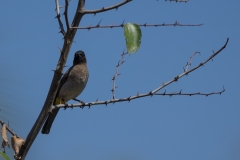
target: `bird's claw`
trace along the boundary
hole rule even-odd
[[[85,105],[85,103],[81,100],[79,100],[75,98],[76,99],[72,99],[79,102],[82,104],[82,105],[79,107],[83,109]]]

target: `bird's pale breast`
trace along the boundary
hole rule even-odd
[[[68,101],[77,97],[82,92],[86,85],[88,80],[88,72],[86,64],[85,63],[83,64],[79,64],[74,66],[70,72],[67,80],[61,88],[59,92],[59,98],[64,99],[62,100]]]

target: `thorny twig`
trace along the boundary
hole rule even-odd
[[[179,79],[186,75],[187,75],[205,64],[210,60],[212,59],[223,50],[227,46],[229,39],[228,37],[224,45],[216,52],[215,52],[207,59],[206,60],[195,67],[187,71],[185,71],[181,74],[173,78],[173,79],[166,83],[163,83],[160,87],[156,88],[156,89],[144,94],[138,94],[134,96],[130,96],[126,98],[117,99],[113,99],[104,101],[98,101],[86,103],[82,104],[83,103],[73,104],[62,104],[54,106],[52,106],[52,109],[61,108],[68,108],[79,107],[79,105],[82,109],[84,106],[88,106],[89,107],[93,105],[99,105],[103,104],[107,105],[111,103],[121,102],[125,101],[129,101],[129,102],[134,99],[150,96],[157,95],[162,95],[157,93],[160,90],[164,88],[170,84],[174,82],[177,82],[178,80]],[[224,92],[225,91],[224,87],[223,90],[220,92],[214,92],[205,94],[203,93],[193,93],[183,94],[186,95],[190,96],[193,95],[206,95],[204,96],[215,94],[220,94]],[[173,94],[175,93],[169,94],[169,96],[180,95],[182,94],[181,91],[177,94]]]
[[[191,55],[189,63],[188,61],[184,69],[184,73],[185,72],[187,71],[189,66],[191,66],[193,57],[198,53],[199,55],[200,53],[201,52],[196,52],[192,55]]]
[[[58,0],[55,0],[56,7],[56,11],[57,15],[56,17],[58,20],[58,21],[60,28],[60,33],[64,34],[62,35],[65,36],[65,32],[63,24],[61,20],[60,11],[60,6]]]
[[[124,59],[124,55],[128,54],[128,52],[123,52],[121,55],[122,58],[121,59],[118,63],[116,67],[116,72],[112,79],[113,83],[113,87],[111,91],[112,93],[113,99],[115,99],[115,90],[117,87],[115,83],[116,81],[117,76],[121,74],[117,72],[119,71],[118,70],[121,65],[125,62]]]
[[[67,32],[70,28],[68,17],[68,11],[69,1],[71,0],[65,0],[65,9],[64,13],[66,25],[67,27]]]
[[[165,0],[165,2],[168,1],[172,2],[173,1],[177,3],[178,2],[185,2],[186,3],[190,0]]]
[[[138,24],[138,26],[143,27],[152,27],[167,26],[200,26],[204,24],[180,24],[177,20],[175,23],[169,24],[164,23],[160,24],[146,24],[148,23],[142,24]],[[102,27],[100,24],[101,20],[97,25],[93,26],[89,25],[91,26],[81,27],[73,27],[71,28],[80,29],[87,29],[89,30],[95,28],[117,28],[122,27],[120,28],[124,27],[125,23],[124,25],[124,20],[121,24],[117,25],[104,25],[106,26],[102,25]]]
[[[80,13],[85,14],[92,14],[96,15],[97,13],[104,12],[109,10],[116,9],[117,11],[118,7],[119,7],[123,5],[132,1],[133,0],[124,0],[124,1],[118,4],[108,7],[104,7],[100,9],[94,10],[85,10]]]
[[[178,91],[180,92],[166,93],[166,89],[164,92],[165,93],[155,93],[154,95],[168,96],[172,97],[170,96],[192,96],[199,95],[206,96],[206,97],[210,95],[216,94],[220,94],[221,95],[224,91],[225,93],[225,90],[224,85],[222,91],[218,92],[204,93],[199,92],[195,93],[182,93],[182,90]]]

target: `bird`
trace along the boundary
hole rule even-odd
[[[75,98],[80,95],[84,89],[88,81],[89,74],[87,66],[87,62],[85,54],[83,51],[80,50],[75,53],[74,57],[73,64],[65,73],[61,79],[60,82],[58,90],[54,100],[53,105],[62,104],[67,104],[65,103],[72,99],[76,100],[82,103],[85,103],[82,101]],[[51,127],[56,116],[59,110],[59,108],[53,110],[49,113],[47,118],[42,129],[42,134],[49,134],[50,132]]]

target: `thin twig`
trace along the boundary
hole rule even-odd
[[[67,32],[70,28],[68,17],[68,12],[69,0],[65,0],[65,9],[64,13],[66,25],[67,27]]]
[[[119,7],[123,5],[132,1],[133,0],[124,0],[124,1],[118,4],[108,7],[104,7],[100,9],[94,10],[85,10],[81,13],[84,14],[92,14],[96,15],[97,13],[104,12],[109,10],[116,9],[117,11],[118,7]]]
[[[62,21],[61,22],[60,10],[60,6],[58,0],[55,0],[56,7],[56,11],[57,15],[56,17],[58,20],[59,25],[60,29],[60,33],[64,34],[62,35],[65,36],[65,32]]]
[[[165,2],[168,1],[172,2],[173,1],[177,3],[178,2],[182,2],[186,3],[190,0],[165,0]]]
[[[221,95],[225,91],[224,87],[223,90],[219,92],[203,93],[199,92],[195,93],[180,93],[182,92],[176,93],[165,93],[167,92],[161,93],[154,93],[150,92],[145,94],[138,94],[134,96],[130,96],[126,98],[117,99],[113,99],[104,101],[97,101],[81,104],[83,103],[73,104],[62,104],[54,106],[52,106],[52,110],[58,108],[65,108],[82,107],[80,108],[86,107],[84,106],[90,107],[94,105],[107,105],[113,103],[128,101],[129,103],[132,100],[139,98],[150,96],[152,96],[150,97],[158,95],[163,96],[193,96],[197,95],[202,96],[207,96],[217,94]]]
[[[210,60],[214,58],[212,57],[214,57],[224,49],[228,43],[229,39],[228,37],[227,40],[223,47],[216,52],[215,52],[205,61],[201,63],[197,66],[188,71],[185,72],[177,76],[172,80],[164,84],[160,87],[152,91],[154,92],[151,93],[155,93],[161,89],[165,87],[173,82],[178,81],[178,79],[182,78],[183,76],[188,75],[188,74],[202,66],[204,66],[204,64],[205,64]]]
[[[193,57],[198,53],[199,55],[200,53],[201,52],[196,52],[192,55],[191,55],[189,63],[188,61],[184,69],[184,73],[185,72],[187,71],[189,66],[191,66]]]
[[[169,24],[161,23],[163,24],[146,24],[148,23],[142,24],[137,24],[138,26],[143,27],[157,27],[162,26],[160,27],[169,26],[201,26],[204,24],[180,24],[180,23],[176,21],[175,23]],[[124,25],[126,24],[122,23],[118,25],[104,25],[106,26],[102,25],[102,27],[99,22],[97,25],[93,26],[89,25],[91,26],[79,27],[73,27],[71,28],[80,29],[87,29],[89,30],[95,28],[120,28],[124,27]]]
[[[112,79],[113,83],[113,87],[111,91],[112,93],[113,99],[115,99],[115,89],[117,88],[115,82],[118,75],[120,75],[120,73],[118,73],[118,70],[121,65],[125,62],[124,59],[124,55],[125,55],[129,52],[123,52],[121,55],[122,58],[121,59],[118,63],[116,67],[116,72]]]
[[[194,96],[199,95],[206,96],[206,97],[210,95],[218,94],[221,95],[224,91],[225,93],[225,88],[223,87],[222,91],[217,92],[205,93],[198,92],[196,93],[182,93],[182,90],[176,93],[177,92],[171,93],[165,93],[167,92],[161,93],[155,93],[154,95],[168,96],[172,97],[170,96]]]
[[[89,107],[93,105],[99,105],[103,104],[107,105],[111,103],[122,102],[126,101],[130,101],[134,99],[150,96],[157,95],[161,95],[157,93],[160,90],[164,88],[170,84],[177,81],[184,76],[192,72],[205,64],[210,60],[212,59],[222,51],[227,46],[229,39],[228,37],[225,43],[218,51],[213,53],[210,57],[203,62],[198,65],[190,70],[183,73],[173,78],[173,79],[166,83],[163,83],[160,87],[156,88],[156,89],[144,94],[138,94],[134,96],[130,96],[126,98],[117,99],[113,99],[104,101],[98,101],[86,103],[82,104],[83,103],[73,104],[62,104],[54,106],[52,106],[52,109],[61,108],[68,108],[79,107],[79,105],[82,109],[84,106],[88,106]],[[184,94],[189,96],[192,95],[206,95],[204,96],[215,94],[220,94],[224,92],[226,90],[223,88],[224,89],[220,92],[214,92],[205,94],[203,93],[192,93]],[[175,95],[181,95],[181,91],[177,94]],[[173,96],[174,94],[173,92],[171,95]],[[163,94],[165,93],[166,95],[166,90]],[[170,96],[170,94],[168,95]]]

